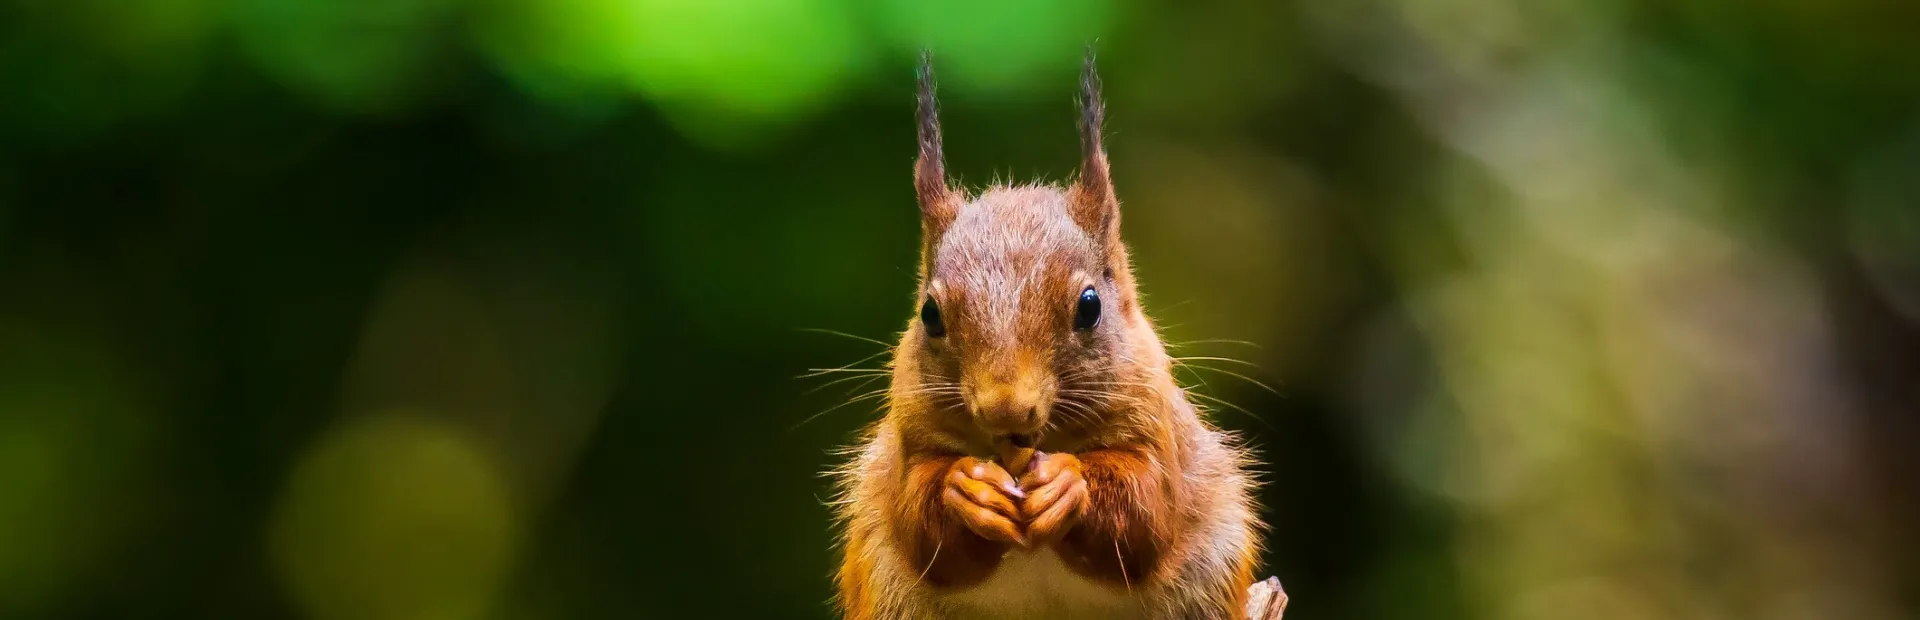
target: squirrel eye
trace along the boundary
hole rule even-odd
[[[935,338],[943,337],[946,331],[938,307],[930,296],[925,302],[920,313],[920,319],[928,336]]]
[[[1089,286],[1080,293],[1077,304],[1076,315],[1074,321],[1074,330],[1088,330],[1098,323],[1101,306],[1098,296],[1093,287]]]

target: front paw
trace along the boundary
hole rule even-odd
[[[1021,532],[1019,507],[1015,502],[1025,497],[1010,475],[996,463],[964,456],[956,461],[946,477],[941,497],[946,509],[958,518],[969,530],[990,541],[1025,546],[1028,539]]]
[[[1051,454],[1035,453],[1027,472],[1020,480],[1020,487],[1026,490],[1026,497],[1021,501],[1020,514],[1027,524],[1028,538],[1040,543],[1050,543],[1058,540],[1078,524],[1086,509],[1089,495],[1080,460],[1070,454],[1060,453]]]

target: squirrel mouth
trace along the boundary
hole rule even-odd
[[[1021,433],[1019,434],[1011,434],[1003,436],[1003,440],[1014,447],[1024,449],[1033,447],[1035,442],[1035,436],[1032,434]]]

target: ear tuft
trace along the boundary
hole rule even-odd
[[[933,72],[931,50],[922,50],[917,68],[917,108],[918,154],[915,166],[915,188],[923,216],[923,230],[930,245],[950,223],[958,211],[957,199],[947,187],[944,163],[943,142],[938,112],[937,87]]]
[[[1096,64],[1094,46],[1088,44],[1080,83],[1079,102],[1079,127],[1083,153],[1081,171],[1072,191],[1071,209],[1076,222],[1099,242],[1111,248],[1117,245],[1119,220],[1118,203],[1112,186],[1108,161],[1103,143],[1105,110],[1101,83]]]

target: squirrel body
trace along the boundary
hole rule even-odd
[[[1138,302],[1100,133],[1104,113],[1091,54],[1082,81],[1082,172],[1070,186],[997,186],[970,197],[947,187],[929,58],[922,56],[919,97],[920,151],[915,167],[916,190],[922,211],[921,310],[894,350],[888,412],[868,430],[840,474],[843,559],[837,578],[839,609],[848,620],[1043,618],[1225,619],[1241,617],[1258,558],[1261,528],[1251,498],[1248,458],[1230,436],[1202,419],[1171,375],[1172,361]],[[1009,445],[1028,450],[1032,458],[1003,458]]]

